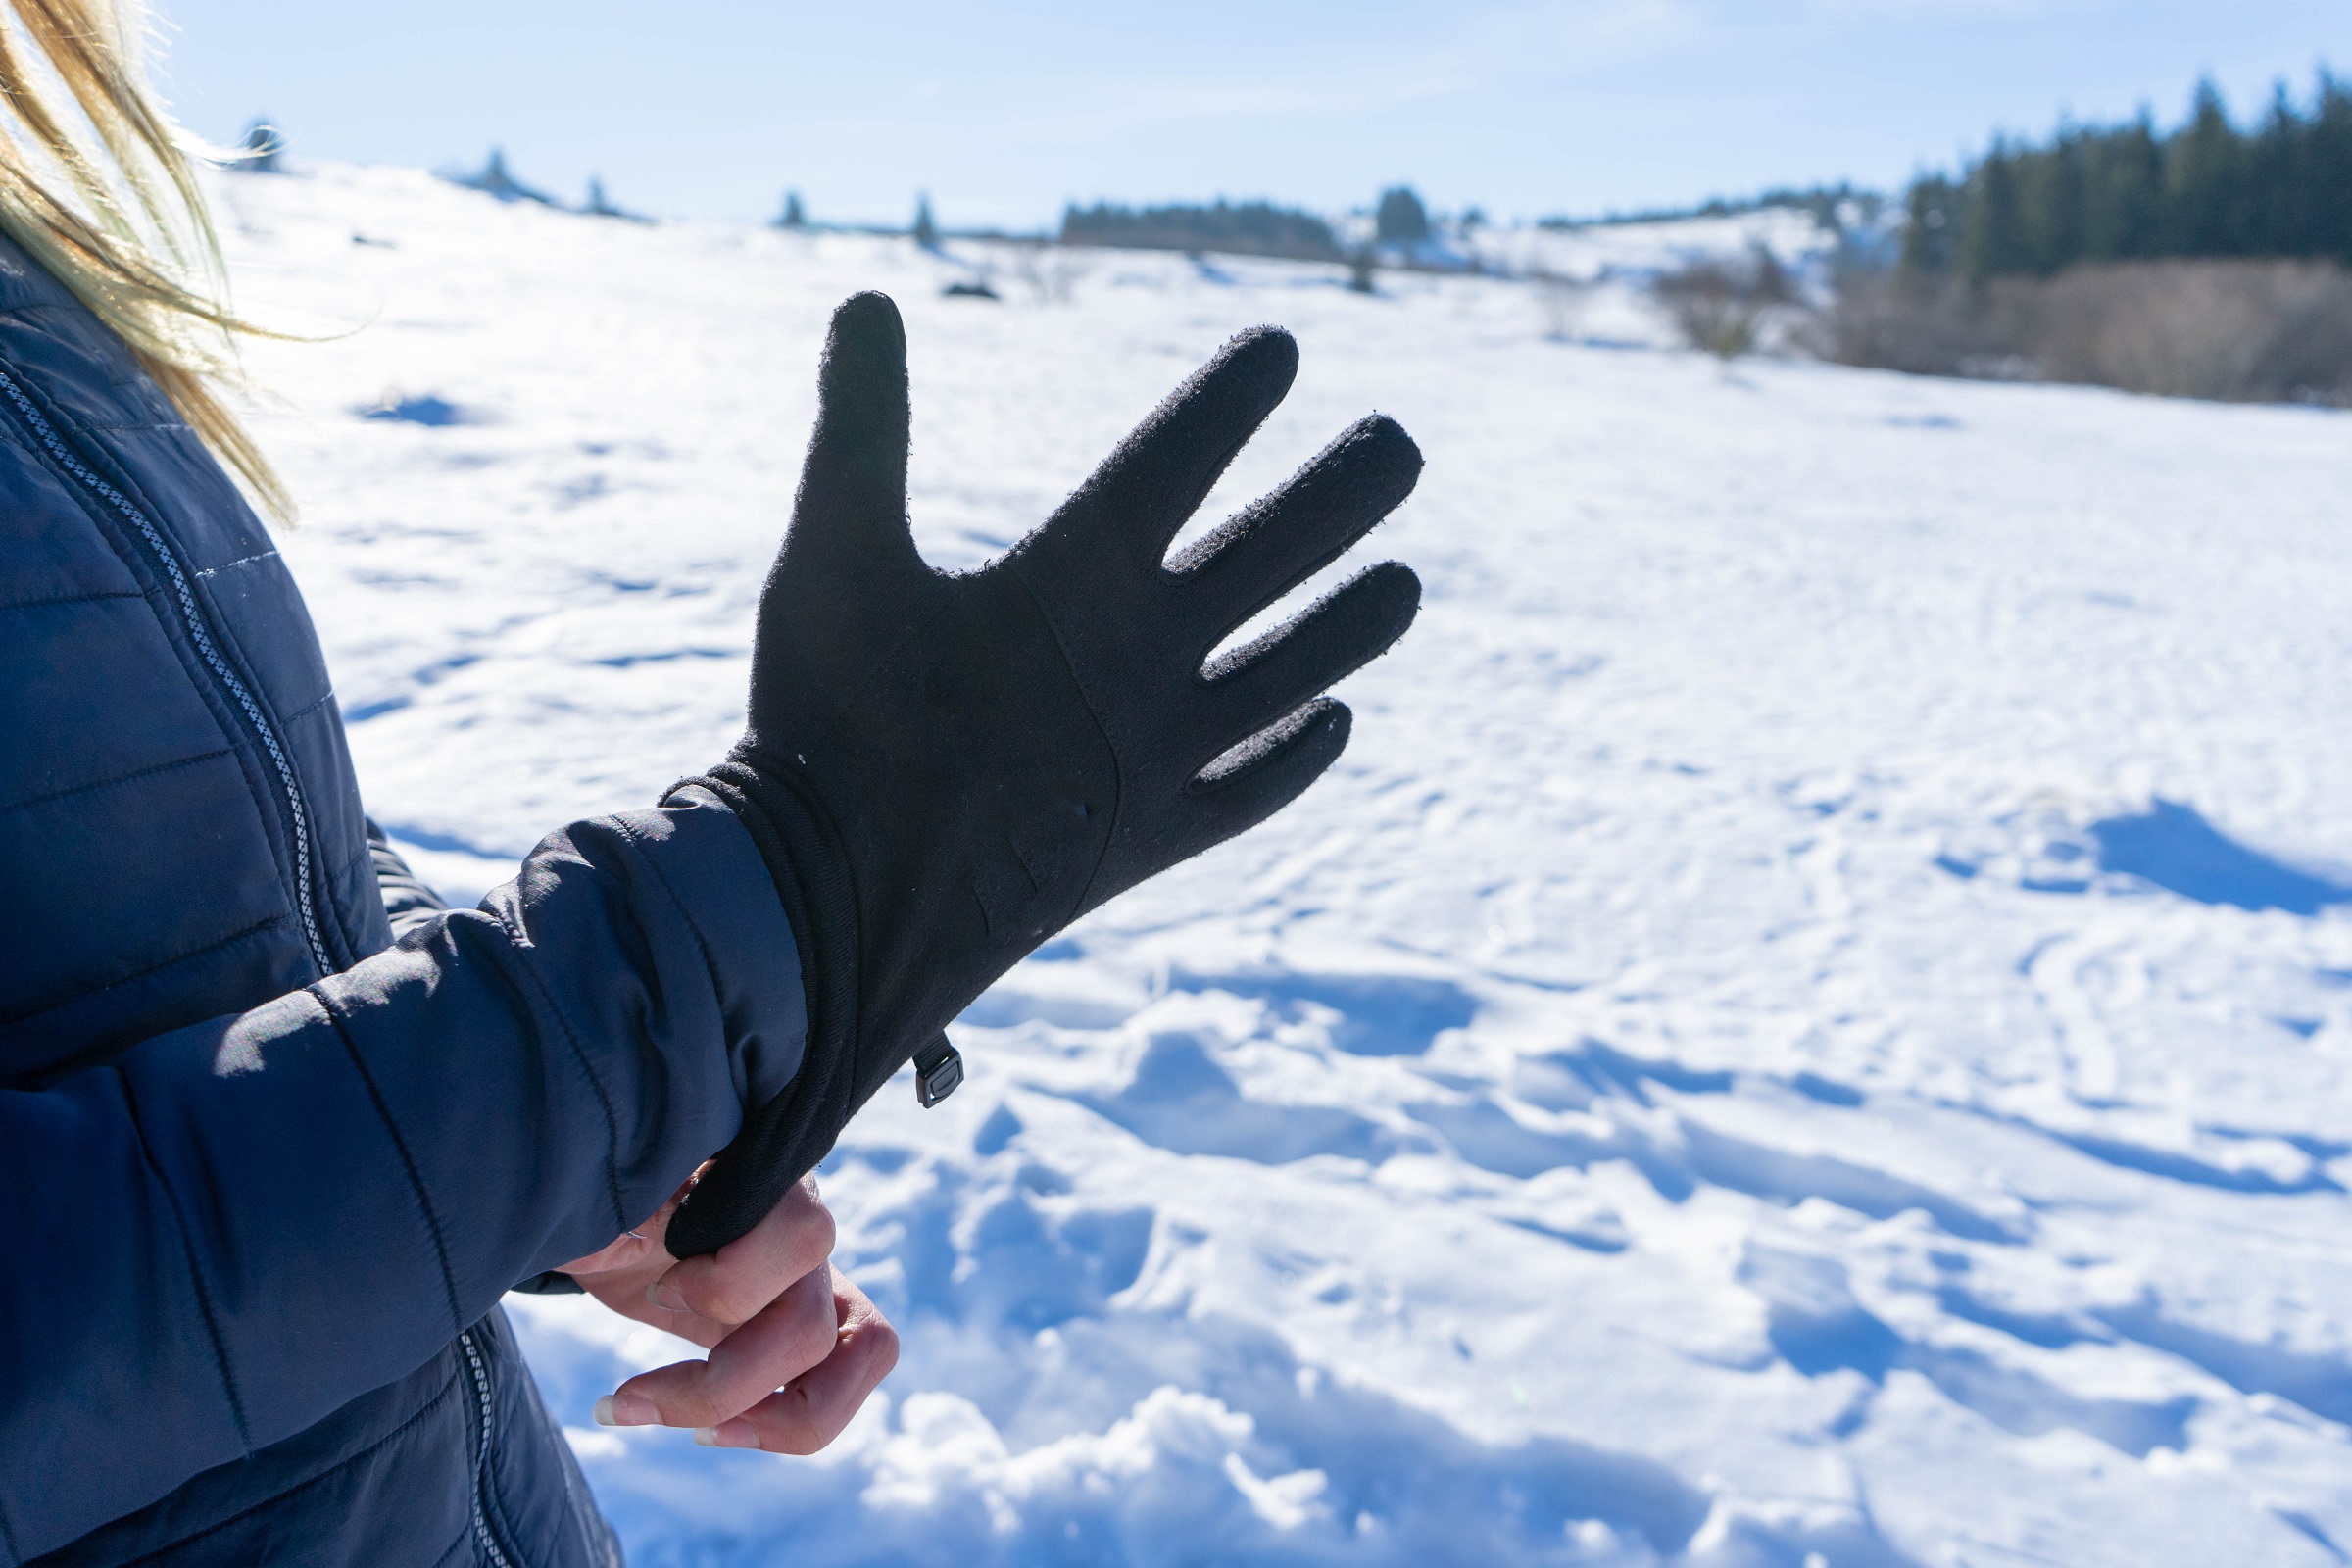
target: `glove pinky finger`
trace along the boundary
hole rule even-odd
[[[1193,844],[1185,853],[1197,853],[1251,828],[1288,805],[1315,781],[1340,756],[1349,737],[1352,713],[1345,704],[1325,696],[1308,703],[1218,756],[1185,789],[1193,820]]]

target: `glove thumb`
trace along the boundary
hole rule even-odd
[[[883,571],[923,567],[910,534],[906,506],[909,401],[904,327],[893,300],[878,292],[865,292],[846,300],[833,315],[819,376],[819,410],[797,498],[786,556],[825,558],[808,564]]]

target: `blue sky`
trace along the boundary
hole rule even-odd
[[[165,0],[161,77],[183,122],[219,139],[265,111],[311,156],[438,167],[477,163],[498,142],[518,174],[571,197],[597,172],[618,202],[666,215],[759,220],[796,186],[818,219],[904,220],[926,189],[946,224],[1045,225],[1067,200],[1269,196],[1329,211],[1363,206],[1384,183],[1411,181],[1440,209],[1477,204],[1496,218],[1645,207],[1817,179],[1896,185],[1921,165],[1951,164],[1997,128],[2042,132],[2060,116],[2117,118],[2149,101],[2163,121],[2178,119],[2197,75],[2212,73],[2242,116],[2258,109],[2281,74],[2303,95],[2320,61],[2352,74],[2352,4],[2344,0],[1539,0],[1446,5],[1386,0],[1189,0],[1182,6],[1018,0],[812,6],[749,0],[406,0],[392,6],[261,0]]]

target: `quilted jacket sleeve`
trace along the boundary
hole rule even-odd
[[[364,821],[369,857],[385,910],[394,938],[404,937],[449,907],[439,894],[415,872],[391,843],[387,834],[371,817]]]
[[[0,1552],[21,1562],[166,1494],[191,1476],[299,1431],[341,1404],[422,1364],[517,1281],[596,1249],[647,1216],[798,1069],[806,1027],[795,945],[773,887],[742,824],[708,795],[680,805],[579,823],[545,840],[479,910],[433,917],[351,970],[252,1009],[142,1042],[113,1063],[33,1091],[0,1093],[0,1184],[11,1217],[10,1262],[0,1280]]]

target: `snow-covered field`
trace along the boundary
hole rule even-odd
[[[548,828],[635,804],[717,756],[737,729],[754,601],[793,488],[828,309],[861,286],[897,296],[912,340],[916,532],[938,564],[975,564],[1023,533],[1162,392],[1240,325],[1283,321],[1304,350],[1298,388],[1207,510],[1238,505],[1371,407],[1396,415],[1429,456],[1421,491],[1374,541],[1424,575],[1427,608],[1400,650],[1348,685],[1357,738],[1335,773],[1275,823],[1111,905],[1011,974],[959,1027],[971,1082],[934,1112],[894,1088],[855,1124],[822,1177],[849,1267],[904,1332],[901,1369],[835,1450],[810,1462],[697,1449],[685,1434],[592,1428],[591,1399],[683,1348],[574,1298],[513,1301],[544,1385],[636,1564],[1513,1563],[1767,1565],[2330,1565],[2352,1548],[2352,417],[1890,375],[1551,342],[1527,285],[1411,276],[1355,297],[1334,270],[1107,253],[1027,290],[1011,255],[941,261],[899,241],[612,222],[508,207],[397,171],[223,179],[224,220],[249,308],[363,329],[253,357],[282,401],[261,423],[309,510],[284,542],[325,638],[369,805],[452,892],[475,895]],[[1004,304],[939,296],[976,262],[997,266]]]
[[[1570,228],[1548,228],[1533,225],[1479,228],[1463,247],[1487,268],[1511,274],[1584,278],[1622,273],[1653,273],[1703,258],[1738,257],[1757,246],[1770,251],[1784,265],[1798,270],[1825,260],[1836,249],[1836,238],[1804,212],[1786,208],[1770,208],[1723,216],[1664,221],[1595,223]]]

